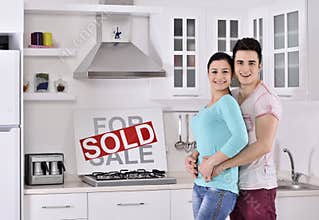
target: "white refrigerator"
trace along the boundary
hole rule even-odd
[[[21,195],[21,168],[20,145],[21,147],[20,138],[21,134],[20,127],[20,51],[16,50],[0,50],[0,128],[0,144],[1,148],[0,157],[1,180],[0,189],[0,207],[1,219],[12,220],[20,220]]]

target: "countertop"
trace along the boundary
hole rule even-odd
[[[187,175],[178,174],[170,175],[168,177],[173,177],[177,179],[177,184],[155,185],[148,185],[126,186],[117,186],[97,187],[93,187],[81,181],[80,177],[69,177],[65,179],[65,183],[61,185],[54,185],[32,186],[25,186],[24,194],[40,194],[63,193],[69,193],[102,192],[125,191],[130,191],[165,190],[187,189],[191,189],[193,185],[191,176]]]
[[[81,181],[80,177],[74,176],[69,176],[65,178],[65,183],[60,185],[54,185],[32,186],[25,186],[24,190],[24,194],[27,195],[53,194],[79,193],[109,192],[120,191],[143,191],[166,190],[173,190],[192,189],[193,184],[193,180],[191,176],[186,173],[182,172],[176,173],[169,173],[168,177],[174,177],[178,180],[176,184],[159,185],[150,185],[128,186],[123,186],[93,187]],[[308,196],[319,196],[319,190],[277,190],[277,197],[285,197]]]

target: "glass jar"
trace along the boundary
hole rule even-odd
[[[59,93],[62,92],[66,92],[67,90],[67,82],[63,80],[61,78],[55,81],[54,82],[55,91]]]

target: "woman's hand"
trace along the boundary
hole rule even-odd
[[[193,178],[197,178],[198,172],[197,166],[197,162],[199,154],[198,151],[194,151],[193,153],[185,158],[185,167],[187,171],[191,174],[192,174]]]

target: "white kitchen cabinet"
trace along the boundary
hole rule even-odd
[[[257,40],[259,41],[263,51],[262,62],[262,68],[260,74],[260,79],[264,81],[269,85],[273,85],[270,81],[272,77],[271,75],[273,71],[273,68],[270,68],[269,63],[269,59],[273,58],[269,56],[268,55],[267,48],[270,48],[270,44],[269,46],[271,35],[269,29],[272,18],[269,16],[270,12],[268,7],[263,7],[261,8],[255,8],[249,12],[248,17],[248,23],[247,27],[248,29],[248,33]]]
[[[176,9],[169,7],[171,8],[164,8],[163,13],[150,16],[150,34],[151,44],[154,45],[155,50],[163,64],[163,67],[166,71],[167,76],[164,78],[151,80],[152,99],[170,99],[178,97],[197,97],[202,95],[207,92],[207,79],[205,67],[206,58],[204,57],[205,53],[203,48],[205,43],[205,10],[201,9],[191,8],[186,9],[180,8]]]
[[[27,220],[44,220],[42,219],[51,220],[83,220],[87,219],[87,193],[75,193],[71,194],[61,194],[39,195],[24,195],[24,219]]]
[[[163,9],[164,13],[157,15],[152,15],[150,21],[150,34],[152,43],[158,55],[163,63],[163,67],[166,71],[167,77],[163,79],[155,79],[150,81],[153,99],[176,99],[180,97],[190,99],[199,97],[203,99],[210,99],[210,90],[207,75],[207,63],[210,56],[218,51],[223,51],[231,55],[232,48],[238,39],[245,35],[243,34],[248,32],[247,23],[243,22],[246,18],[244,14],[235,9],[223,8],[212,13],[212,8],[209,7],[193,8]],[[192,19],[196,20],[195,21],[194,37],[192,37],[192,32],[188,33],[188,25],[193,23]],[[189,76],[195,76],[193,81],[189,80]],[[194,41],[194,46],[193,48],[188,46]],[[193,65],[189,65],[191,60],[195,60]],[[188,48],[195,49],[189,52]],[[193,69],[195,74],[191,75]]]
[[[210,9],[207,9],[206,21],[207,25],[206,31],[207,36],[206,43],[206,57],[208,58],[203,59],[207,61],[211,56],[218,51],[227,53],[232,57],[232,50],[236,43],[238,39],[241,39],[247,32],[247,24],[245,21],[246,19],[240,11],[233,9],[225,9],[221,8],[220,10],[216,11],[216,13],[209,13]],[[231,86],[234,87],[238,87],[238,82],[234,77]]]
[[[216,13],[212,14],[207,13],[207,28],[207,35],[208,53],[207,55],[209,56],[218,51],[227,53],[232,55],[232,50],[237,40],[241,38],[241,26],[242,14],[234,12],[233,13],[225,12],[221,14]]]
[[[302,219],[307,220],[318,220],[319,218],[318,206],[319,202],[319,196],[299,196],[297,197],[277,197],[276,201],[277,219],[280,220],[298,220]]]
[[[180,190],[171,190],[171,219],[169,220],[193,220],[192,201],[192,189],[182,189]],[[226,220],[229,220],[229,217],[227,217]]]
[[[269,86],[273,87],[278,94],[283,97],[290,97],[299,99],[306,97],[308,88],[309,75],[311,76],[312,72],[308,71],[307,56],[307,12],[305,0],[295,1],[282,0],[278,1],[274,4],[261,7],[253,8],[248,15],[248,31],[249,35],[254,37],[261,42],[263,51],[262,70],[262,78]]]
[[[20,83],[19,85],[20,79],[20,51],[16,50],[0,50],[0,74],[1,78],[0,85],[0,98],[1,102],[0,109],[0,124],[5,125],[12,125],[19,124],[20,118]]]
[[[171,220],[193,220],[192,201],[192,190],[190,189],[185,189],[183,190],[171,190]]]
[[[112,192],[88,193],[88,207],[89,213],[88,220],[103,220],[107,219],[118,220],[128,219],[137,220],[170,220],[170,205],[169,190],[162,190],[160,191],[120,192]]]
[[[9,1],[2,1],[2,3],[0,9],[0,33],[6,33],[23,32],[23,0],[13,0]]]
[[[270,54],[269,64],[271,73],[268,84],[273,86],[279,95],[287,96],[302,97],[306,96],[308,75],[307,66],[307,41],[306,43],[307,35],[306,2],[307,1],[302,0],[300,1],[283,1],[270,8],[270,27],[269,32],[271,36],[269,38],[269,49],[265,48],[264,54]]]
[[[316,76],[310,76],[316,72],[313,67],[312,72],[308,71],[307,50],[312,48],[312,45],[317,45],[317,38],[313,37],[317,35],[316,28],[317,27],[316,20],[314,7],[308,9],[309,17],[314,17],[307,23],[307,0],[294,1],[285,0],[273,2],[274,4],[266,4],[259,6],[248,5],[245,14],[235,2],[233,6],[227,6],[227,8],[222,4],[212,13],[213,8],[209,5],[205,10],[204,6],[200,9],[194,8],[188,11],[186,9],[180,8],[174,12],[170,18],[170,10],[163,10],[166,14],[151,16],[151,35],[152,43],[162,60],[167,74],[167,79],[151,80],[152,97],[155,99],[168,99],[178,96],[190,97],[195,96],[209,95],[209,88],[207,85],[206,69],[206,63],[209,57],[214,53],[218,51],[224,51],[232,55],[231,51],[237,40],[243,37],[254,37],[262,43],[263,51],[263,65],[261,77],[268,85],[275,88],[276,92],[283,97],[304,98],[309,94],[309,84],[313,91],[317,92],[316,80],[308,80],[319,78]],[[177,18],[188,18],[194,16],[198,25],[199,36],[197,35],[195,40],[199,43],[195,46],[201,51],[195,53],[199,58],[199,72],[196,79],[199,85],[195,89],[184,87],[184,85],[178,84],[181,88],[176,88],[174,82],[174,75],[182,75],[185,79],[185,64],[185,59],[178,58],[174,60],[174,56],[183,55],[189,51],[174,51],[174,41],[183,39],[181,45],[185,47],[185,43],[184,36],[174,36],[174,29],[168,19]],[[311,46],[307,48],[307,24],[311,26],[309,30],[313,35],[308,37],[312,41]],[[236,80],[233,80],[232,86],[237,86]],[[178,61],[179,66],[176,66],[176,61]],[[319,95],[311,95],[315,98]],[[316,59],[310,57],[311,61]]]

